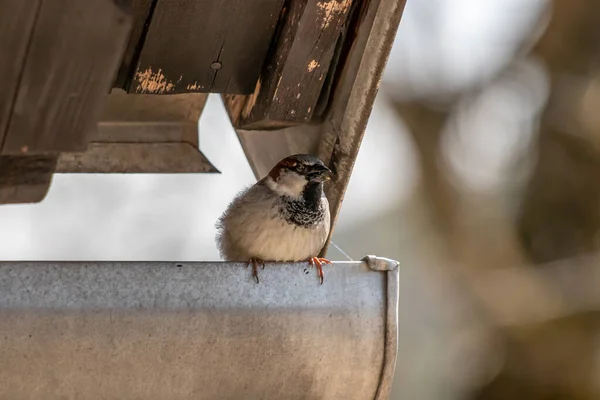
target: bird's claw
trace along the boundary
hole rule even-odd
[[[255,258],[251,258],[246,267],[248,267],[252,264],[252,276],[253,276],[256,283],[259,284],[258,271],[258,264],[259,264],[263,265],[262,266],[263,271],[265,267],[264,261],[260,259]]]
[[[324,274],[322,268],[322,264],[328,264],[332,265],[332,262],[327,259],[318,257],[311,257],[309,261],[310,265],[316,267],[320,281],[321,286],[322,285],[324,281]]]

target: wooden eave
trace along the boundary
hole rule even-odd
[[[4,0],[0,5],[0,154],[0,204],[42,201],[49,187],[53,173],[150,173],[217,172],[199,150],[197,125],[208,93],[221,93],[228,112],[255,175],[260,179],[278,159],[293,153],[316,153],[334,172],[333,182],[327,189],[334,225],[400,20],[405,0],[85,0]]]

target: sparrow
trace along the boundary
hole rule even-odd
[[[226,261],[244,261],[251,265],[253,278],[258,284],[258,265],[264,266],[264,262],[291,262],[308,261],[309,265],[316,266],[321,285],[324,279],[322,263],[331,264],[328,259],[316,257],[325,244],[330,230],[330,217],[329,204],[323,190],[324,182],[331,178],[331,172],[319,158],[307,154],[295,154],[287,157],[277,163],[265,177],[250,187],[238,193],[218,220],[216,241],[222,258]]]

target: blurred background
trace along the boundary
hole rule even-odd
[[[600,243],[600,0],[409,0],[397,36],[332,240],[355,260],[372,253],[401,261],[400,320],[400,345],[393,399],[600,399],[600,258],[596,253]],[[214,223],[235,193],[255,181],[219,97],[211,95],[199,124],[201,150],[223,174],[219,175],[56,175],[47,198],[41,204],[0,206],[0,260],[218,260]],[[327,257],[336,260],[347,260],[333,245]]]

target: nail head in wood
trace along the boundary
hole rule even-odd
[[[284,0],[179,0],[175,1],[157,1],[145,38],[140,39],[139,61],[130,72],[132,79],[127,86],[130,93],[147,94],[169,94],[199,92],[212,93],[247,94],[252,93],[274,35],[278,19]]]

